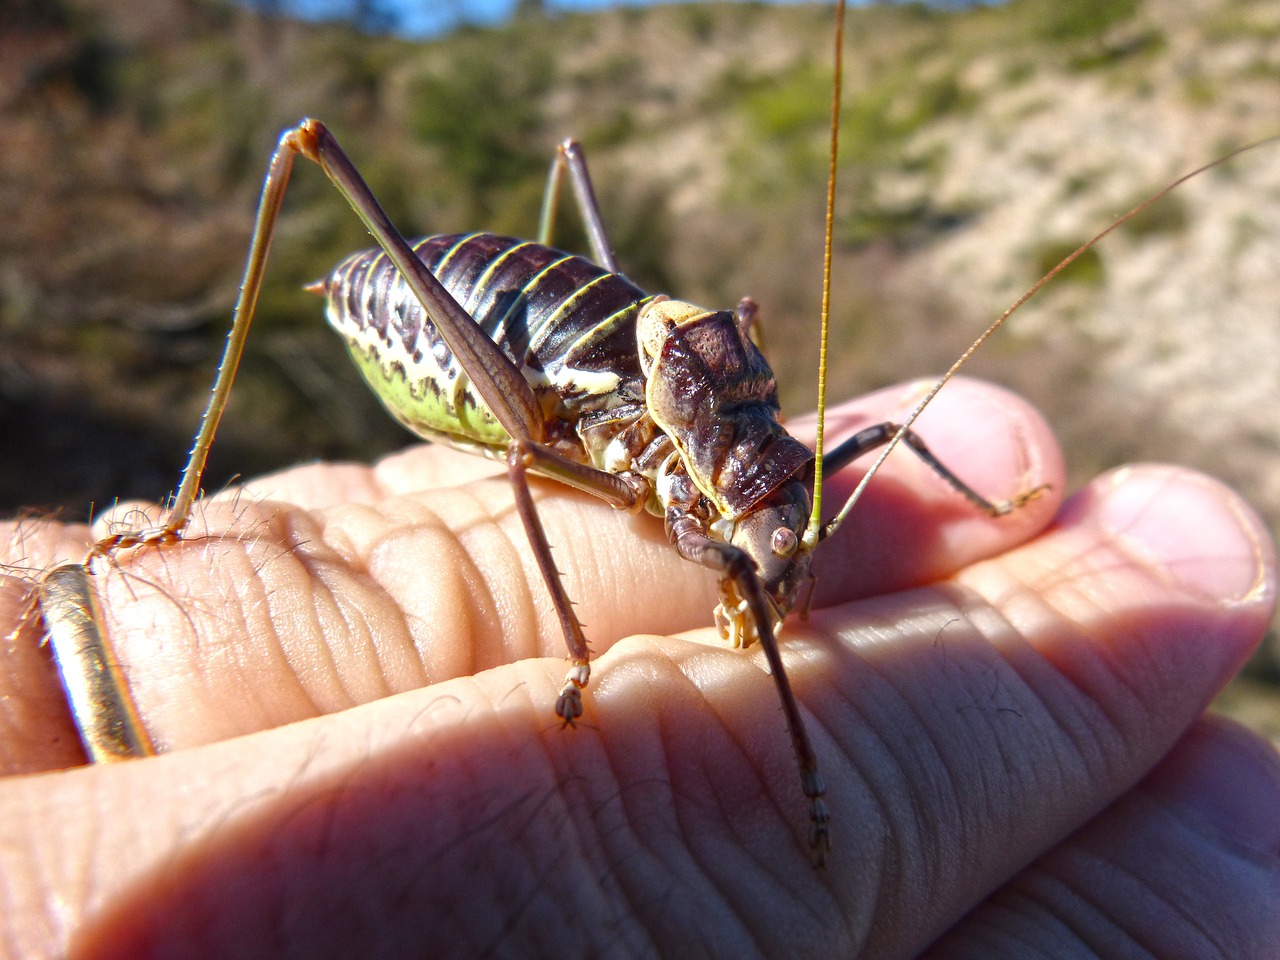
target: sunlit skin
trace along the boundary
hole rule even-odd
[[[813,729],[838,830],[826,870],[814,870],[803,842],[790,747],[758,652],[725,649],[708,624],[715,578],[676,558],[651,519],[624,517],[554,484],[539,485],[540,510],[598,656],[580,727],[564,731],[550,710],[563,669],[558,637],[503,480],[464,483],[489,465],[436,448],[418,447],[372,468],[312,466],[273,476],[201,513],[211,531],[248,531],[245,539],[203,539],[100,567],[96,578],[144,719],[166,756],[68,771],[79,751],[48,659],[25,629],[4,648],[0,874],[7,906],[0,951],[17,957],[458,955],[580,956],[637,952],[747,956],[1025,956],[1028,950],[1117,957],[1139,941],[1155,954],[1269,956],[1280,935],[1280,762],[1260,738],[1201,712],[1258,642],[1273,605],[1275,567],[1268,537],[1252,513],[1219,484],[1175,468],[1144,467],[1105,475],[1060,507],[1060,457],[1039,417],[1003,394],[962,382],[945,391],[919,427],[955,470],[994,495],[1047,481],[1056,492],[999,521],[978,516],[911,456],[894,457],[837,541],[819,550],[816,609],[807,624],[789,619],[782,638],[797,695]],[[26,564],[72,559],[92,536],[87,529],[24,522]],[[837,436],[910,401],[883,397],[832,414]],[[23,583],[15,576],[0,590],[0,618],[8,631],[23,607]],[[677,638],[648,634],[704,625]]]

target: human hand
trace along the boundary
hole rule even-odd
[[[1030,952],[1124,956],[1138,943],[1155,956],[1272,956],[1280,932],[1280,764],[1265,743],[1225,721],[1196,719],[1260,638],[1274,599],[1274,559],[1262,525],[1224,488],[1185,471],[1144,466],[1101,477],[1059,512],[1052,496],[995,522],[980,516],[910,456],[893,456],[847,527],[818,553],[819,598],[809,622],[787,621],[782,647],[827,780],[834,848],[824,871],[813,870],[804,844],[805,810],[776,696],[758,651],[725,650],[706,628],[676,639],[629,634],[678,631],[710,622],[714,577],[675,557],[653,518],[623,516],[553,484],[538,484],[540,513],[597,655],[582,723],[564,731],[551,711],[564,670],[562,643],[502,478],[454,485],[495,467],[436,448],[418,448],[373,468],[308,467],[250,484],[248,495],[207,505],[185,542],[95,567],[111,634],[161,758],[0,780],[0,873],[8,906],[1,944],[15,955],[149,956],[553,955],[1023,956]],[[1005,396],[963,381],[944,391],[919,428],[946,463],[981,491],[1003,497],[1045,481],[1063,489],[1056,451],[1038,418]],[[15,773],[71,765],[77,748],[48,658],[28,628],[7,649],[0,756]],[[15,560],[41,567],[83,556],[88,530],[27,524]],[[885,396],[832,414],[838,433],[902,411]],[[0,633],[19,618],[24,590],[11,578],[0,592]]]

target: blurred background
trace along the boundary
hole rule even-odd
[[[531,236],[553,145],[568,134],[583,140],[623,269],[640,285],[714,307],[757,298],[787,411],[813,406],[832,19],[826,5],[748,3],[606,4],[600,0],[130,0],[8,0],[0,21],[0,515],[32,511],[78,521],[117,498],[161,498],[176,484],[225,336],[265,164],[280,130],[308,114],[328,122],[406,235],[481,230]],[[833,382],[836,398],[944,369],[982,327],[1065,253],[1175,176],[1245,142],[1280,132],[1280,0],[1022,0],[985,4],[957,1],[860,5],[849,12],[834,302]],[[1130,222],[1041,294],[980,355],[969,370],[1030,394],[1062,433],[1075,485],[1101,469],[1140,458],[1188,463],[1225,479],[1280,522],[1280,147],[1266,148],[1206,174]],[[299,164],[281,222],[259,313],[204,486],[314,458],[369,459],[410,442],[367,391],[304,285],[368,242],[362,227],[316,170]],[[1231,708],[1250,711],[1280,672],[1259,657]],[[567,208],[557,245],[581,250],[580,232]]]

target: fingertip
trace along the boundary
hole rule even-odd
[[[1121,468],[1098,479],[1091,491],[1096,520],[1120,548],[1163,575],[1183,590],[1223,603],[1245,602],[1253,599],[1275,602],[1275,555],[1270,536],[1261,519],[1238,494],[1215,479],[1182,468],[1145,464]]]
[[[1002,604],[1003,614],[1071,684],[1071,689],[1106,704],[1112,726],[1125,729],[1133,751],[1163,755],[1169,741],[1160,738],[1180,734],[1245,662],[1262,638],[1275,605],[1276,579],[1274,551],[1265,527],[1238,495],[1219,482],[1183,468],[1141,464],[1114,471],[1095,480],[1065,504],[1047,534],[991,563],[964,572],[963,583]]]
[[[1219,481],[1184,468],[1153,464],[1124,467],[1099,477],[1067,502],[1055,520],[1054,537],[1045,540],[1034,562],[1068,586],[1060,599],[1084,616],[1083,608],[1164,610],[1173,618],[1161,636],[1161,655],[1166,664],[1176,661],[1221,685],[1240,668],[1261,639],[1275,607],[1277,574],[1274,547],[1265,525],[1239,495]]]

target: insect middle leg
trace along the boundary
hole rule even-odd
[[[555,710],[566,725],[572,725],[582,713],[582,692],[590,679],[590,653],[583,630],[564,587],[529,488],[527,474],[533,470],[594,495],[618,509],[629,510],[640,508],[648,497],[648,482],[637,476],[612,474],[571,460],[542,445],[528,441],[514,441],[509,445],[507,460],[518,512],[560,621],[569,652],[571,667],[559,693]]]
[[[582,713],[581,691],[590,679],[589,650],[557,570],[528,487],[527,472],[531,469],[601,498],[619,510],[642,508],[650,493],[648,481],[638,475],[609,473],[568,459],[541,444],[513,440],[508,452],[508,465],[520,515],[564,630],[572,665],[557,700],[556,711],[566,724],[572,724]],[[809,801],[810,830],[808,840],[817,864],[821,866],[830,848],[829,811],[825,801],[826,790],[810,740],[781,657],[764,588],[748,555],[738,548],[710,537],[700,522],[672,507],[667,522],[669,537],[682,557],[727,578],[747,605],[779,695],[799,769],[802,792]]]

